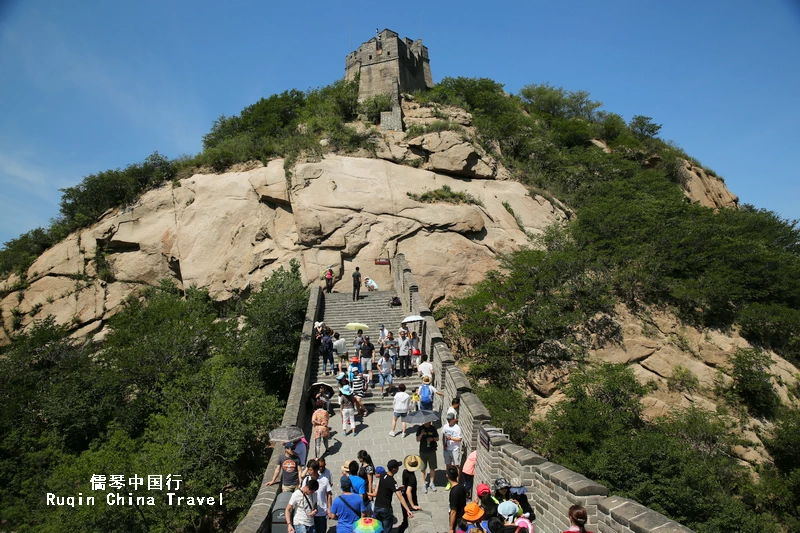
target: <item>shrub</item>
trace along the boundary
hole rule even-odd
[[[673,368],[671,376],[667,378],[667,383],[669,390],[673,391],[688,392],[693,392],[699,388],[699,380],[690,370],[680,365],[673,366]]]
[[[754,416],[765,417],[769,418],[774,416],[780,404],[779,398],[772,384],[768,370],[772,362],[770,357],[757,349],[745,349],[739,348],[730,359],[731,365],[731,372],[733,380],[732,391],[748,408]]]
[[[464,204],[483,205],[481,201],[468,193],[458,191],[454,191],[447,185],[443,185],[441,188],[426,192],[420,195],[408,192],[407,196],[416,201],[425,203],[442,202],[457,204],[466,203]]]
[[[379,94],[365,100],[359,104],[359,111],[365,115],[372,124],[380,124],[381,112],[391,111],[392,107],[391,97],[387,94]]]

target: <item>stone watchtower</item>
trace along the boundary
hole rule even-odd
[[[398,34],[388,29],[384,29],[373,38],[361,44],[358,49],[350,53],[346,59],[346,80],[352,80],[360,73],[359,102],[382,93],[394,96],[394,85],[395,79],[401,93],[427,89],[433,87],[428,50],[422,43],[421,39],[414,41],[408,38],[400,39]]]

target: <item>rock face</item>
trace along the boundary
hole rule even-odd
[[[683,160],[684,165],[681,170],[682,178],[682,185],[685,195],[690,201],[715,209],[738,207],[739,199],[726,186],[724,182],[720,178],[708,174],[703,168],[693,165],[688,161]]]
[[[73,234],[41,255],[28,271],[26,284],[12,276],[0,284],[3,327],[0,343],[7,343],[9,335],[49,315],[72,328],[78,337],[101,330],[106,320],[118,312],[125,297],[166,277],[183,289],[192,285],[206,288],[219,301],[249,292],[276,268],[297,259],[305,283],[318,283],[325,268],[332,265],[337,278],[336,290],[350,292],[350,276],[356,265],[383,288],[392,284],[388,266],[375,266],[374,259],[403,252],[420,279],[421,290],[431,304],[482,279],[487,271],[497,267],[496,255],[529,244],[528,234],[538,234],[551,224],[565,219],[564,213],[540,196],[531,196],[522,184],[511,181],[461,179],[454,176],[456,166],[466,173],[483,173],[485,178],[491,177],[486,160],[469,171],[459,160],[462,140],[445,132],[423,136],[419,147],[450,161],[447,175],[376,159],[330,156],[315,162],[298,163],[287,178],[283,160],[272,160],[267,166],[218,175],[199,174],[147,193],[134,205],[109,214],[92,227]],[[416,202],[407,196],[447,186],[478,198],[483,205]],[[108,282],[98,278],[98,257],[102,257],[108,270],[103,276]],[[504,202],[511,206],[517,217],[505,210]],[[394,151],[408,150],[392,144]]]

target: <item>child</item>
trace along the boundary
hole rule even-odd
[[[412,395],[411,400],[410,411],[408,412],[415,412],[419,410],[420,402],[419,389],[415,389],[415,390]]]

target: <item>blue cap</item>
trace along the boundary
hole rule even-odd
[[[376,466],[375,472],[380,475],[384,475],[386,472],[386,471],[383,466],[378,466],[377,468]]]

